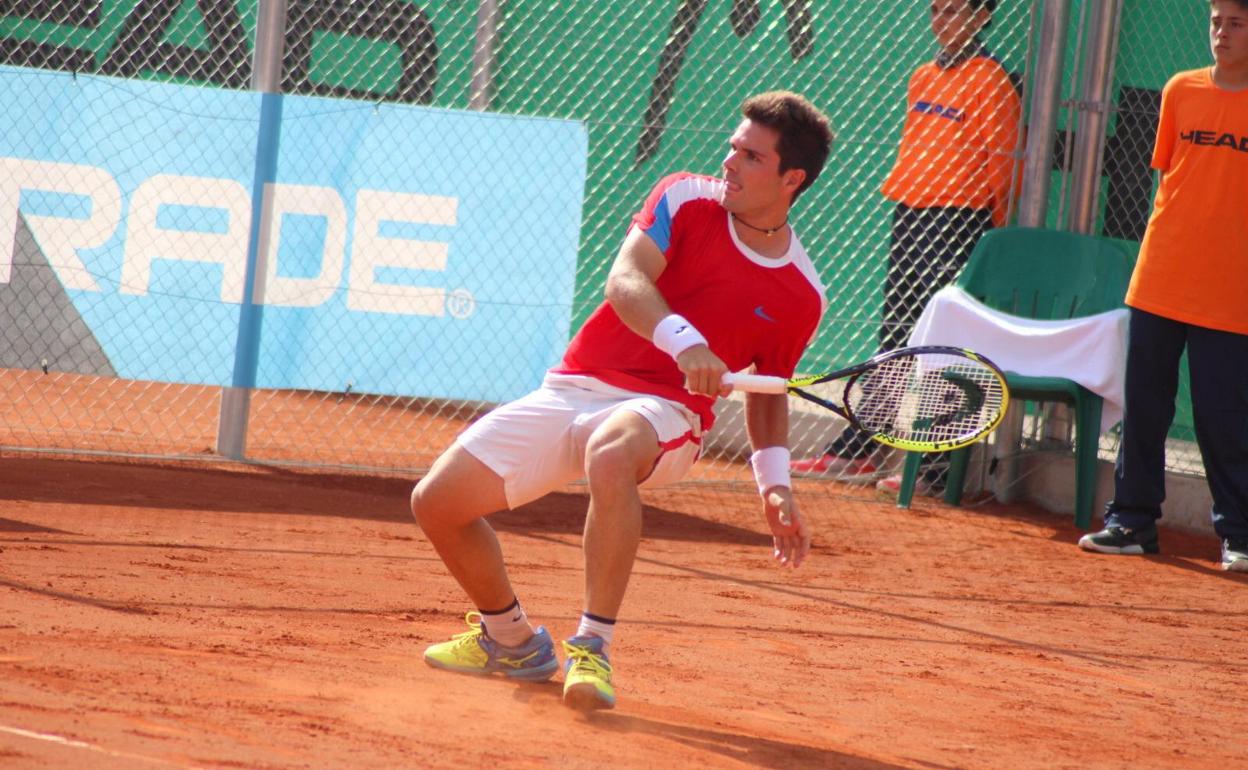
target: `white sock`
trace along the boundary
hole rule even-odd
[[[593,635],[602,638],[604,654],[612,641],[616,621],[614,619],[604,618],[586,612],[582,614],[576,635],[581,636]]]
[[[510,606],[502,610],[494,611],[480,610],[487,635],[505,647],[517,647],[528,641],[535,634],[524,610],[516,599]]]

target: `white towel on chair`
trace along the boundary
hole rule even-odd
[[[1128,314],[1127,309],[1118,309],[1094,315],[1064,320],[1037,320],[999,312],[984,305],[955,285],[939,290],[925,307],[910,337],[910,346],[943,345],[967,348],[984,355],[1004,370],[1026,376],[1063,377],[1074,381],[1104,398],[1101,427],[1102,433],[1121,420],[1123,411]]]

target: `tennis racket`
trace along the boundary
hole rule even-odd
[[[734,373],[726,374],[723,381],[738,390],[759,393],[789,393],[837,413],[880,443],[904,450],[930,452],[952,451],[986,437],[1000,423],[1008,406],[1009,394],[1004,375],[995,364],[972,351],[954,347],[928,346],[904,348],[884,352],[859,365],[823,374],[786,380],[782,377]]]

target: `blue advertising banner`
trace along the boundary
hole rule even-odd
[[[588,147],[585,127],[577,122],[299,96],[284,96],[276,177],[265,193],[272,223],[256,298],[264,307],[257,386],[495,401],[511,399],[538,385],[545,369],[557,362],[568,340]],[[0,282],[10,281],[15,230],[24,224],[121,378],[230,385],[244,289],[261,96],[254,93],[0,67],[0,96],[8,106],[0,124]]]

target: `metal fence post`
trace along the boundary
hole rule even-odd
[[[469,97],[469,109],[483,111],[489,110],[494,90],[494,77],[497,61],[498,28],[501,17],[500,0],[480,0],[477,12],[472,64],[472,74]]]
[[[1026,146],[1024,152],[1024,166],[1019,205],[1018,224],[1027,227],[1041,227],[1045,225],[1052,172],[1053,144],[1056,128],[1066,44],[1070,15],[1070,0],[1044,0],[1040,35],[1035,58],[1037,64],[1031,88]]]
[[[1111,94],[1122,0],[1105,0],[1091,5],[1080,91],[1077,104],[1079,112],[1077,135],[1073,155],[1072,184],[1072,201],[1068,230],[1086,234],[1094,233],[1096,223],[1108,116],[1111,107]]]
[[[1036,63],[1035,76],[1031,84],[1027,138],[1024,154],[1024,166],[1019,205],[1018,225],[1028,227],[1044,227],[1046,222],[1053,156],[1053,146],[1061,89],[1067,35],[1070,19],[1070,0],[1044,0],[1039,40],[1034,58]],[[1003,502],[1012,501],[1018,474],[1018,454],[1023,432],[1023,411],[1017,407],[1011,407],[992,440],[993,495]]]
[[[1106,0],[1089,6],[1081,62],[1080,87],[1073,106],[1078,115],[1076,132],[1072,148],[1071,191],[1071,206],[1067,215],[1066,229],[1076,233],[1093,234],[1096,229],[1108,114],[1112,104],[1112,85],[1122,0]],[[1044,409],[1042,438],[1046,443],[1069,444],[1074,421],[1069,406],[1052,402]]]
[[[252,89],[260,93],[261,104],[252,192],[252,204],[245,284],[241,305],[232,384],[222,389],[217,441],[217,454],[241,461],[245,455],[251,391],[255,386],[263,317],[264,287],[272,225],[272,206],[268,190],[276,176],[282,109],[281,78],[286,16],[286,0],[260,0],[253,56]]]

